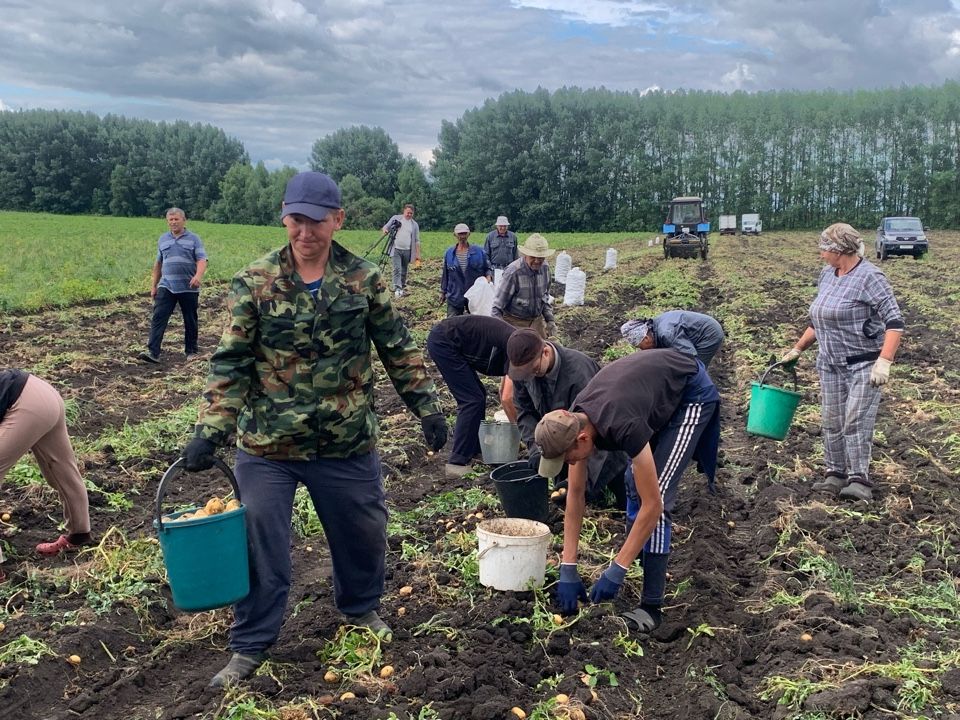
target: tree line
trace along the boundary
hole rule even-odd
[[[309,167],[327,172],[341,184],[348,227],[377,228],[406,202],[413,202],[423,228],[448,228],[458,221],[485,230],[497,215],[507,214],[517,230],[594,231],[654,228],[663,220],[665,202],[676,195],[700,195],[713,221],[721,214],[761,213],[765,228],[812,228],[840,220],[868,228],[885,215],[916,215],[936,227],[960,227],[960,83],[939,86],[850,92],[719,93],[692,91],[633,93],[574,88],[509,92],[442,124],[432,164],[426,170],[412,156],[404,156],[384,129],[359,126],[341,129],[313,142]],[[242,144],[213,126],[159,123],[90,114],[36,110],[0,113],[0,208],[19,210],[126,215],[159,215],[169,205],[183,206],[190,216],[220,222],[275,224],[284,185],[295,169],[270,170],[250,163]]]

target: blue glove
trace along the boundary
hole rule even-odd
[[[613,561],[609,567],[605,570],[597,582],[591,587],[590,594],[590,598],[591,602],[596,603],[611,600],[616,597],[622,585],[626,575],[627,569]]]
[[[443,448],[447,441],[448,432],[445,418],[440,412],[423,417],[421,423],[424,436],[427,444],[430,449],[434,451],[438,451]]]
[[[576,613],[578,608],[578,601],[587,601],[586,590],[577,570],[576,563],[562,563],[560,567],[560,577],[557,587],[557,604],[562,615],[568,615]]]

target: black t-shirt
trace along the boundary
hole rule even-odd
[[[509,363],[506,348],[509,337],[517,328],[500,319],[481,315],[463,315],[444,319],[434,327],[433,332],[443,333],[451,344],[455,347],[473,369],[482,374],[501,377],[508,373]]]
[[[673,349],[651,349],[636,352],[602,368],[575,398],[571,411],[585,413],[598,432],[594,444],[601,450],[625,450],[631,458],[636,457],[657,431],[666,425],[681,402],[687,381],[697,374],[698,368],[696,359]]]
[[[0,371],[0,422],[2,420],[7,411],[19,398],[21,394],[28,377],[28,373],[18,369],[9,369]]]

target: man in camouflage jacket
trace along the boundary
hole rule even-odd
[[[246,511],[251,580],[250,595],[236,603],[229,642],[234,656],[210,683],[218,687],[247,678],[262,663],[281,628],[291,578],[290,545],[292,505],[298,483],[306,485],[325,532],[332,557],[335,603],[351,624],[367,626],[387,640],[391,631],[376,613],[384,587],[387,515],[379,459],[375,449],[377,431],[370,352],[372,343],[401,399],[421,419],[428,446],[437,451],[446,443],[446,425],[420,351],[391,303],[389,291],[376,267],[332,241],[343,220],[339,189],[329,176],[309,171],[293,177],[286,187],[282,217],[290,243],[251,264],[233,278],[228,301],[230,320],[212,360],[195,433],[183,454],[188,471],[212,467],[214,452],[237,431],[236,477]]]

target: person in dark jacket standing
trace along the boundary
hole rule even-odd
[[[453,230],[457,243],[445,252],[440,294],[441,302],[446,301],[448,317],[461,315],[468,311],[465,294],[480,277],[484,278],[490,283],[494,278],[486,256],[481,248],[469,243],[470,229],[465,223],[458,223]]]
[[[506,216],[501,215],[496,219],[495,229],[487,234],[484,244],[484,251],[492,268],[502,270],[518,258],[518,241],[515,233],[509,230],[509,222]]]
[[[35,550],[42,555],[53,556],[92,543],[88,496],[67,431],[64,400],[50,384],[31,374],[17,369],[0,370],[0,484],[6,474],[25,453],[32,451],[43,477],[57,492],[63,505],[64,520],[67,532],[51,542],[39,543]],[[0,581],[6,578],[4,571],[0,567]],[[0,549],[0,564],[4,561]]]
[[[507,351],[510,362],[509,377],[513,385],[513,402],[516,408],[522,440],[529,451],[528,462],[531,470],[538,470],[541,451],[535,440],[535,430],[539,421],[552,410],[571,408],[575,399],[600,369],[596,362],[580,351],[543,339],[533,329],[520,329],[515,331],[508,341]],[[597,503],[603,501],[605,488],[610,487],[620,508],[625,507],[624,472],[630,459],[622,452],[596,451],[588,460],[588,477],[586,496],[588,502]],[[566,488],[566,466],[555,479],[555,487]]]
[[[697,356],[707,369],[723,342],[725,337],[720,322],[706,314],[683,310],[671,310],[663,313],[651,319],[630,320],[621,326],[621,333],[628,342],[639,350],[658,348],[672,348],[689,355]]]
[[[433,327],[428,335],[427,349],[457,403],[457,418],[454,430],[452,450],[444,471],[448,478],[458,478],[470,471],[473,458],[481,452],[478,434],[486,410],[486,391],[477,374],[503,378],[508,372],[507,343],[515,328],[504,321],[486,316],[464,315],[445,319]]]
[[[374,405],[371,351],[374,347],[401,400],[420,419],[427,445],[436,452],[446,443],[447,427],[422,355],[391,301],[388,286],[375,265],[351,253],[333,239],[344,220],[340,190],[331,177],[315,171],[293,175],[285,189],[281,217],[288,242],[235,274],[227,301],[230,318],[212,359],[193,437],[182,453],[189,472],[213,467],[216,450],[236,434],[236,479],[245,504],[251,593],[234,605],[234,622],[230,631],[231,660],[209,683],[218,688],[248,678],[262,664],[281,630],[291,582],[290,536],[295,489],[302,483],[307,488],[329,545],[333,571],[334,602],[349,624],[366,627],[387,641],[393,634],[378,613],[385,580],[387,507],[377,444],[378,426]]]
[[[547,414],[536,427],[535,436],[542,453],[540,475],[556,477],[564,462],[570,463],[564,529],[564,544],[556,599],[563,614],[576,613],[578,600],[588,599],[576,565],[585,502],[584,497],[587,480],[587,458],[598,449],[625,451],[632,459],[626,476],[631,480],[640,503],[633,518],[628,517],[628,535],[614,560],[592,587],[589,597],[592,602],[611,600],[619,593],[629,567],[642,551],[643,585],[640,607],[623,614],[630,628],[648,633],[661,623],[671,538],[672,511],[683,472],[694,455],[711,480],[716,470],[716,453],[719,436],[719,394],[700,361],[670,348],[635,353],[610,363],[598,372],[568,410],[557,410]]]

